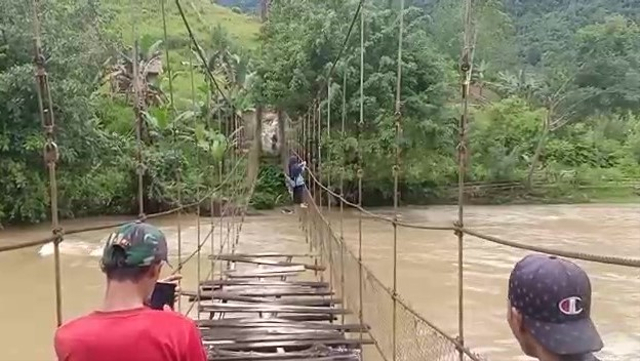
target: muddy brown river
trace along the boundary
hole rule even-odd
[[[466,224],[485,233],[539,245],[586,252],[640,258],[640,205],[547,205],[541,206],[483,206],[467,207]],[[0,361],[27,361],[54,360],[52,337],[55,327],[53,247],[46,246],[0,254],[0,283],[3,289],[0,293]],[[467,344],[493,361],[522,361],[530,359],[522,356],[505,321],[507,279],[512,266],[525,252],[467,237],[465,243],[465,329]],[[428,319],[450,334],[455,334],[457,327],[457,244],[455,236],[450,232],[398,229],[398,289],[403,298]],[[604,361],[638,360],[640,353],[640,270],[578,261],[590,275],[594,292],[592,316],[604,340],[605,348],[600,355]],[[98,268],[100,246],[107,233],[103,231],[67,237],[62,245],[63,309],[65,320],[90,311],[99,304],[103,291],[103,277]],[[290,251],[307,249],[296,216],[273,211],[247,218],[240,240],[240,251]],[[387,224],[365,219],[363,226],[363,255],[365,263],[388,286],[392,281],[392,228]],[[456,207],[441,206],[425,208],[401,208],[402,219],[407,222],[429,222],[448,226],[456,216]],[[0,245],[48,236],[48,227],[44,226],[0,230]],[[183,221],[183,254],[188,254],[196,248],[196,218],[184,216]],[[347,211],[344,216],[345,239],[353,250],[357,246],[357,215]],[[175,217],[153,221],[166,233],[174,256],[177,250]],[[63,224],[67,228],[102,224],[122,219],[110,217],[68,221]],[[183,272],[185,289],[193,288],[197,279],[197,262],[190,262]],[[206,245],[202,255],[202,276],[210,269],[204,255],[209,251]],[[331,220],[336,226],[341,218],[335,213]],[[202,219],[202,230],[209,226],[209,219]],[[379,213],[390,215],[390,209],[380,209]]]

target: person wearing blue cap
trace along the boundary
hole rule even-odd
[[[590,316],[591,306],[591,284],[586,272],[573,262],[553,256],[536,254],[526,256],[516,264],[510,276],[508,290],[508,323],[523,352],[527,355],[542,361],[600,361],[592,354],[603,348],[603,343]]]

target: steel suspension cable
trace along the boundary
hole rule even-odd
[[[163,46],[164,46],[169,88],[170,111],[175,120],[176,113],[174,100],[173,83],[173,78],[168,41],[168,35],[166,21],[166,0],[160,0],[163,29]],[[182,228],[181,224],[182,212],[182,165],[181,150],[177,157],[178,164],[176,168],[176,172],[175,176],[176,180],[177,196],[177,205],[179,209],[176,213],[177,237],[177,241],[178,265],[182,264]],[[174,150],[178,149],[177,133],[178,131],[175,123],[172,130],[172,141]],[[180,312],[182,308],[181,296],[178,299],[178,311]],[[178,279],[178,286],[181,287],[182,283],[182,279]]]
[[[362,141],[361,136],[364,124],[364,55],[365,49],[364,44],[365,10],[363,7],[360,12],[360,70],[359,119],[357,129],[357,157],[358,167],[357,171],[358,191],[358,205],[362,207],[362,181],[363,177],[362,158]],[[363,302],[363,287],[362,242],[362,214],[359,212],[358,223],[358,259],[359,267],[358,271],[359,277],[359,308],[358,315],[360,325],[364,325]],[[359,334],[361,353],[362,349],[363,332],[361,330]]]
[[[314,102],[312,113],[311,134],[311,138],[310,142],[311,146],[310,153],[311,151],[311,168],[313,172],[317,174],[318,167],[317,160],[316,138],[317,126],[317,99]],[[318,181],[313,181],[313,197],[314,203],[317,199],[317,191],[318,193],[317,185]]]
[[[197,235],[196,237],[198,246],[196,251],[197,257],[197,279],[199,283],[201,279],[201,248],[200,244],[201,240],[201,224],[200,220],[201,212],[201,206],[199,203],[196,209],[196,221]],[[201,173],[200,175],[201,166],[200,151],[197,136],[194,136],[196,152],[196,163],[197,167],[196,186],[196,199],[200,199],[200,193]],[[195,84],[193,62],[193,55],[191,51],[189,55],[190,81],[191,85],[191,92],[192,110],[195,111],[196,105]],[[197,290],[198,295],[197,299],[198,307],[197,318],[199,321],[201,316],[200,313],[200,288],[198,285]],[[196,131],[198,124],[197,117],[194,117],[194,131]]]
[[[317,110],[318,114],[317,123],[316,141],[317,151],[317,159],[315,163],[317,167],[316,170],[319,178],[317,190],[318,197],[317,204],[319,204],[318,210],[322,213],[323,198],[322,196],[323,192],[319,185],[322,184],[322,180],[324,168],[322,162],[322,105],[320,99],[318,99],[318,105]],[[320,264],[324,265],[324,242],[318,239],[319,252],[320,258]],[[324,272],[320,273],[321,282],[324,282]]]
[[[138,184],[138,216],[140,220],[145,220],[144,205],[144,182],[145,168],[143,156],[142,131],[143,123],[143,112],[145,99],[141,97],[140,90],[140,80],[139,57],[138,48],[139,44],[136,23],[137,25],[137,18],[136,14],[138,13],[137,4],[135,0],[131,0],[130,6],[131,14],[131,21],[133,41],[132,60],[132,67],[133,75],[132,84],[134,96],[134,104],[133,108],[135,116],[136,152],[137,165],[136,169]]]
[[[211,188],[215,188],[216,176],[216,159],[213,157],[215,149],[212,147],[216,144],[212,140],[208,140],[212,143],[209,144],[209,151],[210,165],[209,163],[210,172],[209,172]],[[220,196],[212,194],[210,197],[209,207],[210,207],[209,213],[210,217],[210,229],[213,233],[215,229],[214,219],[215,215],[214,203],[216,198],[220,198]],[[204,279],[209,279],[210,276],[212,281],[215,273],[215,262],[212,257],[210,260],[210,274]],[[210,255],[215,255],[215,236],[212,235],[210,245]],[[208,120],[209,132],[213,132],[213,120],[210,115]],[[212,95],[209,89],[208,92],[207,103],[211,106]],[[222,226],[220,228],[220,245],[222,245]],[[222,212],[220,215],[220,220],[222,223]],[[219,183],[222,179],[218,179]],[[200,278],[197,282],[201,282]]]
[[[337,64],[341,59],[347,47],[353,30],[359,17],[360,16],[364,6],[365,0],[359,0],[356,10],[352,18],[346,35],[342,45],[336,57],[332,63],[332,65],[328,73],[327,82],[331,79],[335,70]],[[315,99],[319,99],[326,88],[325,83],[319,87],[318,92]]]
[[[473,58],[475,43],[475,27],[473,9],[474,0],[466,0],[465,4],[464,33],[464,42],[461,57],[460,67],[461,77],[462,113],[459,124],[458,167],[458,219],[455,225],[461,229],[464,227],[464,188],[466,169],[466,158],[467,151],[466,128],[468,123],[469,109],[469,87],[473,62]],[[464,332],[464,232],[457,230],[458,244],[458,335],[460,344],[464,347],[465,343]],[[460,361],[464,361],[464,353],[459,349],[459,357]]]
[[[46,61],[42,50],[41,33],[39,15],[39,4],[38,0],[32,0],[34,43],[34,65],[39,114],[45,137],[44,153],[44,162],[48,171],[52,237],[54,249],[55,305],[56,303],[56,323],[59,327],[62,323],[62,305],[61,272],[60,250],[59,246],[63,239],[63,233],[59,223],[58,196],[56,167],[59,159],[59,151],[55,139],[55,120],[48,76],[45,66]]]
[[[322,183],[323,174],[322,173],[324,170],[322,162],[322,108],[320,99],[318,99],[318,105],[317,109],[318,115],[316,126],[317,126],[316,135],[317,158],[315,163],[317,167],[316,169],[316,173],[319,177],[319,183]],[[323,205],[322,196],[322,190],[318,188],[318,203],[320,206],[320,210],[322,213],[322,203]],[[323,252],[320,256],[322,257]]]
[[[339,202],[340,202],[339,230],[340,244],[340,263],[341,272],[340,276],[341,290],[341,297],[344,305],[345,291],[345,281],[344,258],[345,248],[346,246],[344,240],[344,203],[342,199],[344,196],[344,176],[346,164],[345,160],[344,145],[346,136],[345,133],[346,111],[346,99],[347,81],[348,63],[345,63],[343,76],[342,97],[342,103],[341,126],[340,134],[343,151],[341,157],[340,178],[339,182],[340,194]],[[341,315],[341,322],[344,326],[345,320],[345,316]]]
[[[233,106],[227,95],[223,92],[220,86],[211,72],[208,66],[208,62],[204,54],[202,49],[198,43],[193,33],[190,25],[187,19],[179,0],[175,0],[175,3],[178,9],[180,15],[187,30],[188,35],[196,52],[199,57],[205,71],[205,74],[209,79],[219,94],[228,105]]]
[[[399,28],[397,58],[397,77],[395,107],[395,162],[393,166],[394,189],[393,202],[394,215],[393,220],[393,302],[392,328],[393,332],[392,351],[393,349],[393,361],[396,361],[398,356],[397,347],[397,299],[398,295],[397,280],[398,276],[397,267],[398,250],[397,247],[398,216],[399,194],[400,153],[400,143],[402,135],[402,120],[401,97],[402,75],[402,53],[404,22],[404,12],[405,4],[404,0],[400,0]]]
[[[331,189],[331,172],[333,168],[330,163],[331,161],[331,148],[330,150],[331,129],[331,80],[327,84],[327,114],[326,133],[327,139],[325,143],[327,150],[327,160],[328,166],[326,167],[327,181],[328,188]],[[328,246],[329,262],[331,269],[329,273],[330,287],[332,293],[334,289],[333,279],[334,281],[333,273],[335,268],[333,264],[333,249],[332,245],[333,241],[329,238]],[[328,227],[331,228],[331,198],[328,192],[326,197],[327,201],[327,213]]]
[[[223,243],[223,236],[224,230],[223,224],[225,219],[225,215],[222,211],[223,198],[222,194],[218,197],[219,221],[219,233],[220,249],[220,253],[222,253]],[[223,158],[219,159],[217,164],[218,176],[218,182],[221,183],[223,176],[223,169],[224,159],[228,151],[228,139],[225,134],[225,140],[226,140]],[[217,115],[218,126],[218,130],[219,134],[223,134],[222,123],[222,113],[220,108],[218,108]],[[214,205],[212,201],[212,208],[211,212],[212,218],[212,225],[213,223],[214,209]],[[212,260],[211,265],[211,269],[214,270],[216,261]],[[215,271],[212,271],[211,280],[213,281],[215,277]],[[223,273],[222,265],[220,265],[220,276],[222,279],[222,271]],[[211,250],[212,254],[215,254],[215,250],[213,244]]]

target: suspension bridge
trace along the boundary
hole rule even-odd
[[[451,360],[484,360],[466,346],[464,329],[465,319],[465,243],[481,241],[581,260],[640,269],[640,259],[625,258],[551,249],[491,236],[465,226],[466,131],[469,117],[469,89],[476,33],[473,14],[474,0],[466,0],[464,44],[460,65],[462,111],[458,125],[458,160],[459,166],[457,219],[446,225],[402,222],[399,218],[399,186],[402,169],[400,140],[402,136],[402,59],[404,0],[398,13],[397,83],[395,98],[395,141],[394,166],[389,170],[393,181],[393,216],[382,216],[364,208],[362,185],[364,174],[360,148],[357,153],[357,201],[350,201],[344,194],[345,177],[342,172],[336,180],[324,169],[333,160],[323,147],[333,134],[331,126],[341,116],[340,137],[345,137],[345,104],[343,99],[342,115],[333,114],[332,84],[341,81],[346,84],[346,74],[339,80],[335,73],[355,29],[359,28],[360,91],[358,133],[362,132],[367,117],[363,93],[366,8],[361,0],[356,8],[340,52],[332,63],[318,94],[306,112],[287,125],[285,146],[288,152],[308,162],[306,197],[308,207],[295,210],[300,221],[300,244],[306,244],[309,252],[297,253],[266,252],[241,254],[238,249],[242,239],[242,229],[257,180],[256,160],[260,151],[257,141],[248,153],[242,152],[238,141],[229,142],[222,162],[201,165],[210,170],[204,189],[198,188],[195,202],[184,204],[182,197],[183,181],[179,169],[174,173],[178,194],[173,208],[159,213],[145,214],[145,161],[141,137],[144,107],[135,60],[134,78],[137,150],[136,157],[138,220],[147,221],[161,217],[176,217],[178,274],[188,262],[197,262],[198,288],[184,291],[177,309],[194,318],[201,330],[203,343],[211,360],[233,361],[278,360],[353,361],[363,359],[363,349],[370,348],[384,361]],[[422,231],[449,231],[457,240],[457,335],[449,334],[414,309],[398,292],[398,228],[409,228]],[[60,245],[69,235],[102,230],[106,233],[122,223],[75,229],[61,229],[58,208],[57,170],[59,153],[55,138],[54,97],[50,91],[41,42],[37,8],[38,2],[34,0],[35,48],[34,67],[42,123],[45,136],[44,159],[48,172],[52,233],[49,237],[0,246],[0,253],[53,244],[56,321],[59,326],[64,321]],[[386,223],[392,230],[392,284],[385,284],[363,262],[363,219]],[[195,212],[197,221],[197,247],[190,255],[183,255],[182,220],[186,212]],[[234,113],[227,118],[219,116],[211,124],[231,139],[242,134],[243,120]],[[358,216],[358,241],[355,249],[345,243],[343,218],[346,208],[356,211]],[[191,40],[201,61],[206,62],[179,2],[175,0]],[[209,82],[222,98],[229,101],[213,75],[206,72]],[[173,104],[173,87],[168,66],[170,95]],[[165,0],[160,0],[164,24]]]

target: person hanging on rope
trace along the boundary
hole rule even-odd
[[[293,196],[294,204],[300,205],[302,208],[306,208],[307,206],[304,201],[304,195],[305,183],[303,175],[306,167],[306,162],[302,161],[302,163],[296,155],[290,157],[288,167],[288,171],[289,173],[287,179],[290,190]]]
[[[163,263],[167,262],[168,251],[164,234],[154,226],[144,223],[137,222],[124,225],[107,239],[101,262],[101,269],[107,276],[106,292],[102,306],[99,310],[64,324],[56,331],[54,341],[55,352],[59,361],[203,361],[207,359],[199,331],[193,321],[165,306],[165,310],[154,310],[146,306],[160,274]],[[175,276],[162,280],[166,282],[175,282],[180,276]]]
[[[508,290],[508,310],[507,315],[508,323],[523,352],[527,355],[535,358],[540,361],[599,361],[592,353],[603,349],[603,343],[590,317],[591,305],[591,284],[588,276],[579,266],[570,261],[547,255],[536,254],[527,256],[516,264],[510,276]]]

